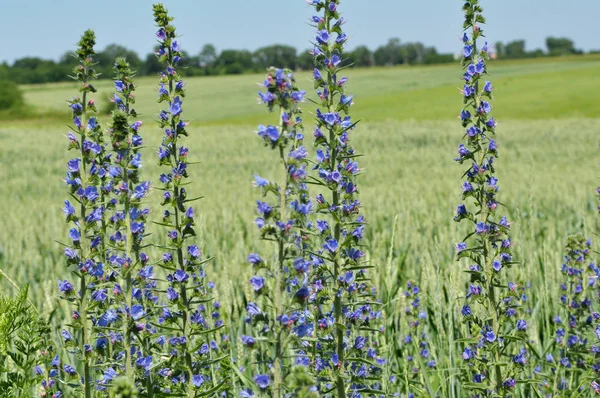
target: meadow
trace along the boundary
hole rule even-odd
[[[463,132],[456,118],[460,108],[460,71],[456,65],[443,66],[348,69],[349,90],[357,99],[352,114],[361,121],[354,136],[355,144],[364,155],[360,163],[365,170],[359,190],[367,225],[365,253],[376,270],[388,310],[403,307],[403,296],[394,287],[412,279],[422,288],[424,303],[432,315],[433,349],[451,354],[439,359],[441,369],[454,369],[454,348],[450,347],[452,323],[460,311],[465,275],[454,257],[454,246],[465,232],[451,219],[460,200],[462,168],[453,161]],[[558,300],[558,277],[564,243],[569,234],[582,232],[591,237],[599,228],[595,190],[599,182],[598,148],[600,128],[600,109],[598,102],[600,55],[519,61],[498,61],[488,64],[495,88],[494,115],[498,121],[498,175],[502,185],[501,197],[512,221],[519,281],[530,284],[532,336],[538,349],[548,321],[542,314],[551,314]],[[208,267],[226,309],[244,305],[237,302],[252,272],[245,257],[261,245],[253,220],[257,191],[251,184],[254,173],[266,177],[275,173],[278,165],[255,137],[257,124],[276,123],[277,115],[268,115],[255,99],[262,74],[188,79],[185,112],[192,122],[188,142],[193,168],[193,191],[206,197],[195,208],[202,219],[198,241],[206,255],[215,257]],[[66,193],[63,182],[68,115],[66,102],[76,92],[74,83],[23,87],[26,100],[41,117],[0,121],[0,220],[0,269],[18,285],[31,284],[30,298],[40,310],[54,315],[52,319],[57,328],[65,315],[56,296],[56,279],[68,275],[58,241],[66,240],[67,230],[61,209]],[[144,124],[140,133],[146,139],[144,179],[157,180],[159,169],[153,157],[162,135],[153,122],[159,108],[155,101],[156,79],[140,78],[136,108]],[[96,97],[102,103],[111,94],[112,82],[100,81]],[[298,73],[298,85],[313,96],[308,73]],[[311,135],[311,103],[304,104],[307,135]],[[161,194],[154,192],[149,199],[150,206],[157,210]],[[13,291],[12,283],[0,277],[0,291]],[[108,115],[100,119],[108,124]]]

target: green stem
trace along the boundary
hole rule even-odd
[[[82,334],[80,347],[82,358],[84,365],[84,392],[85,398],[91,398],[92,394],[91,385],[90,364],[85,351],[89,339],[87,327],[87,286],[85,274],[82,272],[80,280],[80,312],[81,330]],[[83,127],[81,134],[81,141],[82,171],[81,180],[83,184],[87,184],[87,170],[85,160],[85,153],[83,143],[85,139],[85,119],[87,107],[86,92],[84,91],[82,98],[82,108],[81,123]],[[86,207],[82,199],[80,209],[81,216],[80,219],[81,226],[80,241],[80,256],[81,260],[84,265],[87,258],[85,245],[87,233],[86,222]],[[84,73],[87,77],[87,66]],[[82,82],[85,84],[87,79]]]
[[[282,313],[282,291],[283,287],[282,276],[285,263],[285,259],[286,255],[285,250],[285,232],[282,230],[278,245],[278,267],[275,271],[275,318],[272,322],[276,322],[276,318]],[[288,179],[287,164],[285,156],[284,147],[280,145],[279,150],[281,165],[281,175],[280,192],[279,196],[280,200],[279,206],[280,216],[280,222],[285,223],[286,219],[287,193]],[[277,331],[275,345],[274,368],[274,394],[275,398],[281,397],[281,389],[283,384],[282,369],[282,356],[283,358],[281,335],[280,331]],[[284,135],[285,127],[282,120],[284,109],[280,108],[281,134]]]
[[[342,326],[343,322],[341,298],[334,289],[335,296],[334,300],[335,338],[336,352],[339,358],[340,367],[337,372],[335,384],[337,390],[338,398],[345,398],[346,394],[345,382],[342,376],[344,369],[344,362],[343,331]],[[339,161],[336,140],[335,127],[329,127],[329,144],[331,151],[331,159],[330,163],[332,173],[336,170]],[[334,95],[335,81],[330,68],[327,68],[327,79],[330,92],[328,100],[328,112],[335,112],[334,102]],[[341,267],[337,253],[334,257],[333,283],[334,287],[337,282]],[[339,244],[341,233],[341,224],[338,217],[336,217],[334,227],[334,238]],[[332,204],[336,212],[340,204],[340,199],[337,186],[333,192]],[[326,10],[326,30],[331,33],[331,19]],[[327,57],[331,60],[332,52],[330,47],[327,48]],[[324,9],[328,10],[328,3]]]
[[[500,337],[499,322],[499,311],[496,296],[495,288],[493,284],[494,272],[492,266],[493,256],[490,257],[488,236],[484,236],[482,240],[483,242],[483,260],[482,264],[487,273],[488,307],[492,312],[491,317],[492,329],[498,338]],[[501,390],[503,378],[500,363],[500,356],[499,347],[495,347],[494,356],[496,364],[494,368],[496,388],[498,392]],[[480,219],[482,223],[487,224],[488,210],[486,202],[484,189],[482,187],[479,201],[480,209]],[[474,111],[476,115],[481,101],[479,95],[479,79],[475,79],[475,92]],[[477,56],[476,23],[473,26],[473,62],[477,63]],[[486,150],[481,147],[481,137],[479,137],[479,146],[482,152],[481,159],[479,166],[482,167],[485,161]],[[481,123],[479,118],[477,122],[477,127],[482,128]]]
[[[182,330],[183,334],[186,338],[186,344],[184,344],[186,372],[187,373],[188,395],[195,389],[192,381],[193,372],[193,368],[191,355],[188,350],[188,346],[191,342],[190,337],[189,312],[190,314],[189,302],[187,298],[187,292],[183,282],[180,286],[180,298],[183,304],[182,309],[182,319],[183,325]],[[183,241],[183,230],[180,219],[180,214],[178,206],[180,195],[180,190],[178,186],[174,186],[174,195],[176,203],[173,205],[174,211],[175,225],[178,236],[181,240],[177,245],[177,259],[179,267],[182,271],[185,271],[184,257],[181,245]],[[175,167],[179,163],[177,147],[177,135],[174,133],[173,148],[172,158],[173,156]],[[172,104],[174,98],[173,75],[169,75],[169,98]],[[173,59],[172,48],[169,45],[168,56],[168,64],[172,67]],[[173,114],[171,120],[171,128],[173,132],[176,131],[176,125]]]

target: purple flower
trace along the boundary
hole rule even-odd
[[[138,320],[142,318],[145,314],[145,312],[142,305],[136,304],[137,305],[133,305],[131,309],[131,313],[132,319],[137,321]]]
[[[484,85],[484,91],[487,93],[491,93],[492,91],[492,83],[490,81],[486,81]]]
[[[188,253],[192,258],[197,259],[201,257],[201,252],[197,245],[190,245],[192,246],[188,246]]]
[[[253,347],[256,342],[256,341],[253,337],[244,335],[242,335],[241,338],[243,344],[249,347]]]
[[[169,286],[167,289],[166,296],[168,300],[173,301],[174,301],[178,300],[179,296],[177,292],[171,287]]]
[[[261,257],[257,254],[256,253],[252,253],[248,255],[248,262],[254,265],[260,264],[262,261]]]
[[[257,305],[255,303],[249,302],[246,309],[249,315],[252,316],[260,315],[261,311]]]
[[[255,180],[255,185],[258,187],[266,187],[269,183],[269,181],[255,174],[254,176]]]
[[[318,43],[323,44],[328,44],[328,43],[330,36],[327,30],[320,30],[322,31],[318,31],[317,34],[316,39]]]
[[[65,374],[66,372],[69,376],[73,376],[77,375],[76,369],[71,366],[67,364],[65,364],[63,368],[64,368]]]
[[[257,201],[257,206],[258,212],[264,216],[267,216],[271,214],[272,210],[272,208],[265,202]]]
[[[463,49],[463,57],[466,58],[470,57],[473,51],[473,46],[471,45],[466,45]]]
[[[200,387],[206,380],[202,375],[193,375],[192,378],[192,384],[196,387]]]
[[[179,96],[176,96],[170,106],[169,111],[173,116],[177,116],[181,114],[182,110],[181,106],[182,102]]]
[[[69,238],[74,242],[79,242],[81,237],[79,230],[76,228],[71,228],[69,231]]]
[[[250,279],[250,283],[255,291],[257,292],[261,290],[264,286],[265,285],[265,281],[263,277],[261,276],[254,276]]]
[[[268,388],[270,384],[270,380],[269,375],[264,374],[260,374],[256,376],[255,375],[254,380],[255,384],[261,389],[264,390]]]
[[[338,244],[337,240],[333,239],[328,239],[323,245],[323,247],[324,249],[330,251],[328,252],[334,253],[336,252],[338,248]]]
[[[74,288],[72,284],[68,281],[67,280],[61,281],[59,278],[58,283],[59,289],[61,293],[63,293],[68,294],[73,292]]]
[[[115,86],[115,89],[119,92],[123,92],[126,88],[125,84],[122,81],[118,80],[114,82]]]

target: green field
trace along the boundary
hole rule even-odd
[[[463,272],[453,258],[453,246],[464,232],[452,220],[455,206],[460,202],[462,167],[452,162],[463,133],[456,116],[460,110],[460,74],[457,65],[442,66],[381,68],[348,71],[350,92],[356,96],[352,116],[362,120],[354,136],[356,148],[365,155],[360,162],[366,170],[359,187],[368,227],[366,250],[372,263],[377,265],[383,280],[399,271],[403,281],[412,278],[422,285],[430,310],[435,312],[437,349],[448,343],[443,322],[458,312],[461,303]],[[595,192],[600,176],[598,145],[600,141],[600,56],[490,63],[489,69],[495,86],[494,115],[499,120],[498,139],[501,156],[497,164],[501,188],[500,200],[509,206],[517,257],[523,265],[516,271],[522,280],[531,282],[531,321],[533,336],[545,326],[540,312],[551,313],[558,294],[557,284],[562,248],[569,234],[582,231],[589,235],[599,230]],[[269,178],[278,166],[275,154],[269,156],[254,132],[258,123],[276,123],[276,115],[269,115],[255,99],[261,75],[195,78],[187,81],[188,97],[184,104],[185,116],[193,120],[188,143],[191,159],[202,162],[190,170],[195,182],[187,191],[206,196],[196,210],[203,217],[199,242],[207,254],[216,256],[209,268],[225,303],[234,298],[252,270],[245,260],[247,253],[261,246],[252,220],[257,192],[251,185],[253,173]],[[31,300],[46,311],[60,305],[56,299],[56,279],[67,274],[57,240],[65,239],[67,232],[61,209],[67,191],[62,181],[68,155],[65,150],[68,116],[65,102],[75,94],[75,84],[24,87],[26,101],[43,117],[0,121],[0,268],[18,284],[31,283]],[[162,133],[152,122],[159,108],[155,101],[155,79],[145,78],[139,80],[137,109],[145,123],[141,131],[148,144],[142,178],[157,181],[159,171],[154,154]],[[105,102],[112,89],[108,81],[99,83],[98,102]],[[308,73],[299,73],[298,82],[314,98]],[[311,105],[305,105],[306,135],[311,135]],[[157,209],[160,195],[155,191],[148,204]],[[8,281],[1,279],[0,291],[13,289]],[[452,367],[452,358],[444,358],[441,366]]]

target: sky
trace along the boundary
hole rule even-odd
[[[72,50],[82,32],[90,28],[96,30],[98,50],[114,42],[134,50],[143,57],[152,50],[155,42],[151,0],[0,0],[1,23],[6,38],[0,48],[0,62],[31,56],[57,60],[64,53]],[[314,34],[308,23],[312,8],[302,0],[163,0],[174,19],[183,49],[197,55],[204,44],[213,43],[219,51],[225,49],[254,49],[271,44],[289,44],[300,50],[307,49]],[[420,41],[429,46],[433,45],[441,52],[456,52],[461,48],[459,39],[462,23],[461,0],[344,0],[340,7],[347,22],[345,28],[351,38],[349,49],[363,44],[373,49],[387,42],[389,38],[398,37],[403,42]],[[545,49],[545,38],[550,35],[570,37],[583,50],[600,49],[600,0],[481,0],[487,20],[486,35],[490,42],[525,39],[528,51],[538,48]]]

